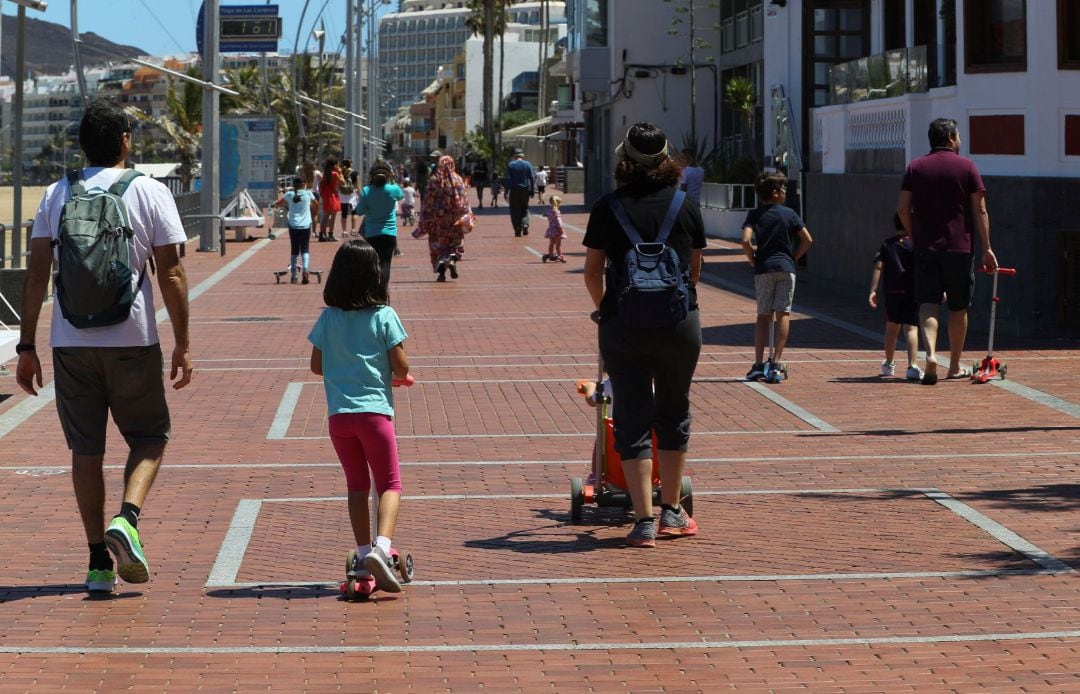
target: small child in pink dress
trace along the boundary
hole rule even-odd
[[[549,198],[549,206],[545,214],[549,222],[545,237],[549,239],[549,252],[542,257],[543,262],[551,261],[565,263],[566,259],[561,255],[561,242],[566,236],[559,209],[562,199],[554,195]]]

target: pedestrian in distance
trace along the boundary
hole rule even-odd
[[[940,299],[943,293],[947,298],[950,365],[946,379],[967,379],[972,374],[960,365],[968,324],[968,312],[974,283],[975,235],[981,248],[981,266],[991,272],[999,266],[990,244],[990,228],[985,196],[985,187],[975,163],[960,155],[961,139],[955,120],[939,118],[930,123],[928,136],[931,152],[908,163],[903,179],[896,212],[912,239],[915,275],[915,294],[927,357],[922,384],[935,385],[938,381],[936,353]]]
[[[884,282],[886,323],[884,346],[884,360],[881,365],[880,373],[881,377],[892,377],[895,372],[894,356],[901,329],[905,334],[908,364],[906,375],[907,380],[921,381],[923,373],[917,363],[918,331],[918,306],[914,297],[914,285],[913,256],[910,236],[907,235],[898,214],[894,214],[895,234],[883,242],[875,255],[868,302],[871,308],[877,309],[879,305],[878,287]]]
[[[325,308],[307,337],[312,346],[309,369],[323,378],[329,416],[329,435],[345,474],[350,522],[356,544],[357,576],[372,576],[381,591],[401,592],[400,584],[392,569],[391,542],[398,518],[402,486],[393,416],[392,379],[407,380],[409,368],[404,346],[407,335],[396,312],[386,304],[382,291],[380,259],[374,248],[363,239],[347,240],[336,252],[323,292]],[[372,544],[368,499],[372,477],[379,498],[376,539]]]
[[[685,196],[678,188],[680,165],[671,157],[666,135],[652,123],[642,122],[631,126],[616,151],[615,191],[599,199],[592,208],[583,242],[587,249],[584,270],[585,286],[597,310],[591,315],[599,325],[599,349],[612,386],[615,450],[619,454],[636,520],[626,540],[629,547],[654,547],[657,535],[670,538],[697,534],[697,525],[682,506],[681,482],[690,435],[690,385],[700,352],[702,340],[696,289],[706,240],[699,207],[683,203]],[[683,292],[675,294],[681,310],[657,327],[640,327],[626,304],[628,255],[637,252],[627,222],[645,243],[663,241],[665,257],[676,254]],[[656,436],[662,507],[658,531],[653,517],[652,488],[653,431]]]
[[[470,232],[475,224],[475,219],[469,205],[467,191],[461,178],[455,171],[453,157],[445,156],[440,159],[438,168],[429,181],[423,200],[418,226],[412,233],[413,238],[428,237],[430,258],[437,282],[445,282],[447,270],[453,280],[459,277],[457,263],[463,251],[463,235]]]
[[[548,183],[549,173],[547,166],[542,166],[540,170],[536,172],[535,176],[536,190],[540,200],[543,201],[545,198],[546,188]]]
[[[550,261],[563,263],[567,262],[561,252],[562,240],[567,237],[560,213],[561,198],[553,195],[550,199],[545,215],[548,221],[548,227],[544,236],[549,239],[548,253],[543,258],[544,262]]]
[[[401,186],[403,196],[401,202],[401,207],[403,223],[405,225],[411,226],[415,225],[417,193],[410,180],[406,179]]]
[[[170,375],[175,390],[188,386],[194,373],[189,348],[187,283],[178,248],[188,240],[170,190],[160,182],[124,169],[132,146],[132,124],[116,97],[98,97],[88,106],[80,122],[79,140],[89,165],[48,186],[34,219],[18,346],[17,384],[34,397],[42,386],[42,369],[36,347],[36,328],[56,255],[59,260],[50,336],[56,404],[62,430],[71,453],[74,491],[89,549],[89,563],[85,586],[92,593],[113,591],[117,574],[127,583],[146,583],[151,574],[138,529],[139,517],[160,466],[171,431],[151,283],[145,275],[156,268],[157,283],[172,327],[174,341]],[[128,445],[121,508],[106,527],[105,510],[107,498],[103,467],[109,414]],[[79,246],[78,230],[100,250],[112,239],[110,262],[95,265],[96,253],[78,261],[71,255]],[[115,224],[102,224],[117,210],[125,232],[118,237]],[[103,218],[79,213],[94,209],[102,210]],[[88,302],[100,304],[91,311]]]
[[[335,157],[328,157],[325,161],[319,189],[320,209],[321,214],[319,236],[319,241],[335,242],[338,240],[333,233],[337,216],[341,211],[341,200],[339,191],[343,180],[340,168]]]
[[[293,190],[285,194],[275,202],[273,206],[288,209],[289,236],[290,242],[290,283],[295,284],[299,282],[309,284],[309,272],[311,228],[314,220],[318,218],[319,203],[307,186],[304,178],[297,176],[292,179]]]
[[[514,149],[513,157],[506,169],[506,188],[512,226],[517,237],[528,234],[529,228],[529,202],[535,191],[535,173],[531,163],[526,160],[524,153],[521,149]]]
[[[491,195],[491,207],[499,207],[498,202],[501,190],[501,178],[496,174],[491,177],[490,187]]]
[[[362,231],[363,237],[376,251],[380,260],[382,297],[387,300],[392,260],[397,243],[397,203],[405,197],[402,189],[393,182],[393,168],[381,159],[373,163],[369,176],[369,183],[361,189],[357,206],[358,213],[364,216]]]
[[[689,199],[696,204],[700,204],[700,196],[704,179],[704,169],[699,165],[695,151],[689,148],[682,149],[682,156],[685,164],[682,173],[680,181],[680,187],[686,192]]]
[[[782,355],[788,338],[795,286],[797,262],[803,257],[812,244],[812,237],[799,215],[792,209],[783,205],[786,200],[787,180],[783,173],[760,173],[755,188],[760,204],[748,213],[742,228],[742,245],[748,260],[754,268],[754,281],[757,309],[754,362],[746,376],[746,380],[760,380],[766,376],[764,352],[775,317],[775,348],[770,357],[776,370],[783,371]]]
[[[476,192],[478,200],[478,207],[483,208],[484,189],[489,186],[489,173],[487,159],[479,159],[473,166],[471,178],[471,184],[474,188]]]
[[[341,232],[343,238],[352,235],[355,231],[356,206],[358,197],[358,174],[352,167],[351,159],[343,159],[341,169],[341,183],[338,190],[341,203]]]

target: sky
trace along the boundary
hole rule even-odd
[[[195,24],[202,0],[77,0],[79,33],[93,32],[115,43],[139,47],[152,56],[196,51]],[[282,37],[279,44],[279,52],[292,53],[302,12],[307,2],[298,51],[315,47],[315,41],[309,38],[318,21],[325,22],[326,37],[325,46],[328,51],[337,49],[338,42],[345,31],[346,8],[350,0],[277,0],[278,13],[282,20]],[[44,13],[27,9],[26,16],[46,20],[70,28],[71,0],[48,0],[48,8]],[[220,0],[220,5],[266,5],[265,0],[249,0],[243,2]],[[13,2],[0,1],[5,16],[17,14],[18,8]],[[397,6],[395,2],[392,6],[381,7],[380,15]]]

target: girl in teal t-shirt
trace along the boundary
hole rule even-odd
[[[356,208],[357,214],[364,215],[363,236],[375,249],[379,258],[382,275],[382,288],[384,296],[388,295],[388,286],[390,278],[391,263],[397,244],[397,217],[396,210],[397,202],[404,197],[402,189],[393,182],[393,168],[382,159],[375,161],[370,171],[370,183],[361,189]]]
[[[402,587],[394,574],[390,540],[395,529],[402,490],[394,425],[391,388],[395,379],[407,380],[410,372],[403,344],[407,336],[396,312],[385,304],[385,297],[380,291],[380,260],[371,245],[357,238],[344,242],[335,255],[322,295],[327,306],[307,337],[312,346],[310,369],[323,377],[329,416],[329,433],[346,477],[349,517],[357,546],[353,570],[361,579],[370,576],[381,590],[400,593]],[[379,498],[377,538],[372,546],[368,496],[372,476]]]
[[[313,221],[317,216],[319,204],[311,190],[307,189],[305,179],[295,176],[292,180],[293,190],[285,193],[274,203],[275,207],[287,208],[290,244],[290,269],[291,283],[297,283],[300,265],[302,261],[302,284],[309,284],[309,246]]]

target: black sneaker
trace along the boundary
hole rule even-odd
[[[759,362],[755,362],[747,373],[745,378],[749,381],[758,381],[763,379],[765,375],[764,368],[764,363]]]

